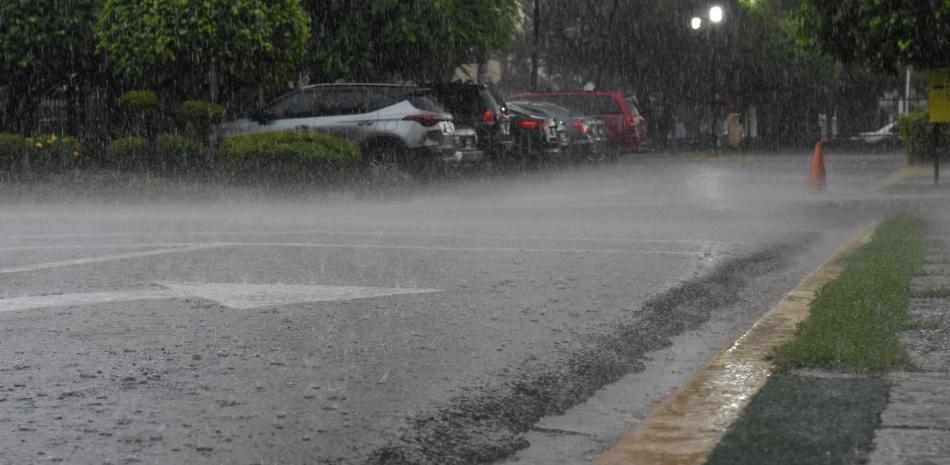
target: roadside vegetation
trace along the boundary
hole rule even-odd
[[[821,288],[811,305],[809,317],[798,327],[796,339],[776,349],[771,355],[778,371],[754,397],[709,456],[706,465],[785,464],[819,463],[833,465],[857,464],[871,448],[880,412],[886,405],[889,386],[881,375],[890,370],[910,370],[914,368],[898,339],[899,333],[912,327],[906,317],[911,278],[920,268],[925,251],[923,219],[913,214],[900,214],[881,223],[870,242],[842,260],[842,274]]]
[[[948,158],[944,151],[938,151],[939,146],[950,140],[950,131],[947,126],[930,123],[928,110],[900,116],[898,123],[900,139],[907,153],[909,162],[913,164],[932,161],[938,152],[941,153],[941,159]]]
[[[220,122],[224,111],[223,107],[209,102],[190,100],[172,108],[151,91],[129,91],[120,96],[119,105],[123,118],[111,141],[87,141],[53,134],[30,137],[0,132],[0,181],[45,194],[58,188],[88,192],[114,193],[123,186],[128,190],[164,190],[193,183],[262,188],[271,192],[316,191],[350,187],[368,195],[384,198],[390,191],[401,197],[413,183],[412,177],[394,167],[380,167],[364,164],[361,150],[349,141],[326,134],[310,131],[270,132],[237,136],[212,144],[209,137],[211,129]]]
[[[799,326],[797,339],[777,349],[772,356],[780,369],[817,368],[851,371],[880,371],[892,369],[910,368],[909,358],[899,344],[898,335],[905,325],[911,277],[919,268],[924,257],[923,222],[919,217],[907,214],[891,218],[881,224],[875,233],[872,242],[862,247],[843,260],[844,269],[840,276],[823,287],[812,304],[809,318]]]

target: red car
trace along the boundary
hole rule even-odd
[[[509,100],[535,101],[550,102],[575,111],[580,115],[598,117],[603,119],[608,138],[619,152],[640,152],[647,151],[649,147],[647,136],[647,125],[645,119],[640,115],[634,95],[622,92],[594,91],[559,91],[559,92],[525,93],[510,96]]]

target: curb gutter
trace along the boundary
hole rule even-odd
[[[772,349],[794,338],[797,325],[808,317],[810,305],[820,288],[840,274],[842,270],[841,259],[868,242],[877,226],[876,221],[866,227],[854,238],[808,276],[730,347],[719,353],[698,373],[662,402],[635,428],[603,455],[597,465],[701,465],[751,398],[766,382],[775,367],[765,357]]]

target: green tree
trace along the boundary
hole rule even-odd
[[[314,81],[331,81],[339,79],[362,80],[383,80],[387,79],[424,80],[446,78],[460,64],[481,62],[489,52],[501,50],[510,42],[518,16],[519,0],[306,0],[305,5],[311,16],[313,35],[310,44],[309,72]]]
[[[804,0],[799,16],[802,40],[816,49],[845,61],[864,64],[880,69],[892,71],[901,65],[911,65],[921,68],[930,68],[936,65],[946,65],[950,58],[950,0]]]
[[[4,95],[3,120],[9,130],[28,134],[36,128],[36,112],[43,97],[58,92],[65,95],[72,125],[77,126],[81,117],[83,92],[100,76],[102,61],[97,54],[93,27],[95,22],[98,0],[2,0],[0,4],[0,95]]]
[[[258,89],[280,86],[293,78],[305,53],[309,29],[308,17],[298,0],[104,0],[96,30],[101,47],[108,55],[116,70],[137,87],[153,87],[178,100],[201,97],[231,103],[249,100]]]
[[[731,0],[720,2],[726,10],[726,19],[716,26],[705,22],[698,32],[689,28],[690,18],[705,15],[708,3],[684,0],[541,0],[541,60],[548,83],[541,87],[578,88],[591,81],[600,89],[621,89],[635,92],[647,108],[648,101],[679,109],[680,117],[696,122],[707,117],[709,111],[740,111],[753,106],[757,108],[759,136],[771,145],[813,143],[817,137],[819,113],[839,114],[839,127],[845,131],[865,130],[868,126],[867,115],[875,115],[877,102],[874,97],[893,84],[890,77],[843,65],[830,58],[798,46],[795,41],[798,24],[797,12],[802,0]],[[507,83],[513,91],[523,90],[528,84],[524,66],[533,41],[533,8],[524,9],[530,23],[513,62],[520,73],[515,84]]]

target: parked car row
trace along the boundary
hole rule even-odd
[[[417,85],[374,84],[321,84],[302,87],[283,95],[248,117],[221,124],[214,132],[213,139],[266,131],[311,130],[329,133],[349,140],[360,146],[369,162],[398,163],[410,167],[425,166],[435,162],[477,162],[488,159],[497,162],[526,161],[535,162],[573,160],[607,160],[617,153],[647,150],[646,123],[637,110],[635,98],[629,94],[613,92],[568,92],[518,94],[505,102],[488,87],[480,84],[454,82]]]

